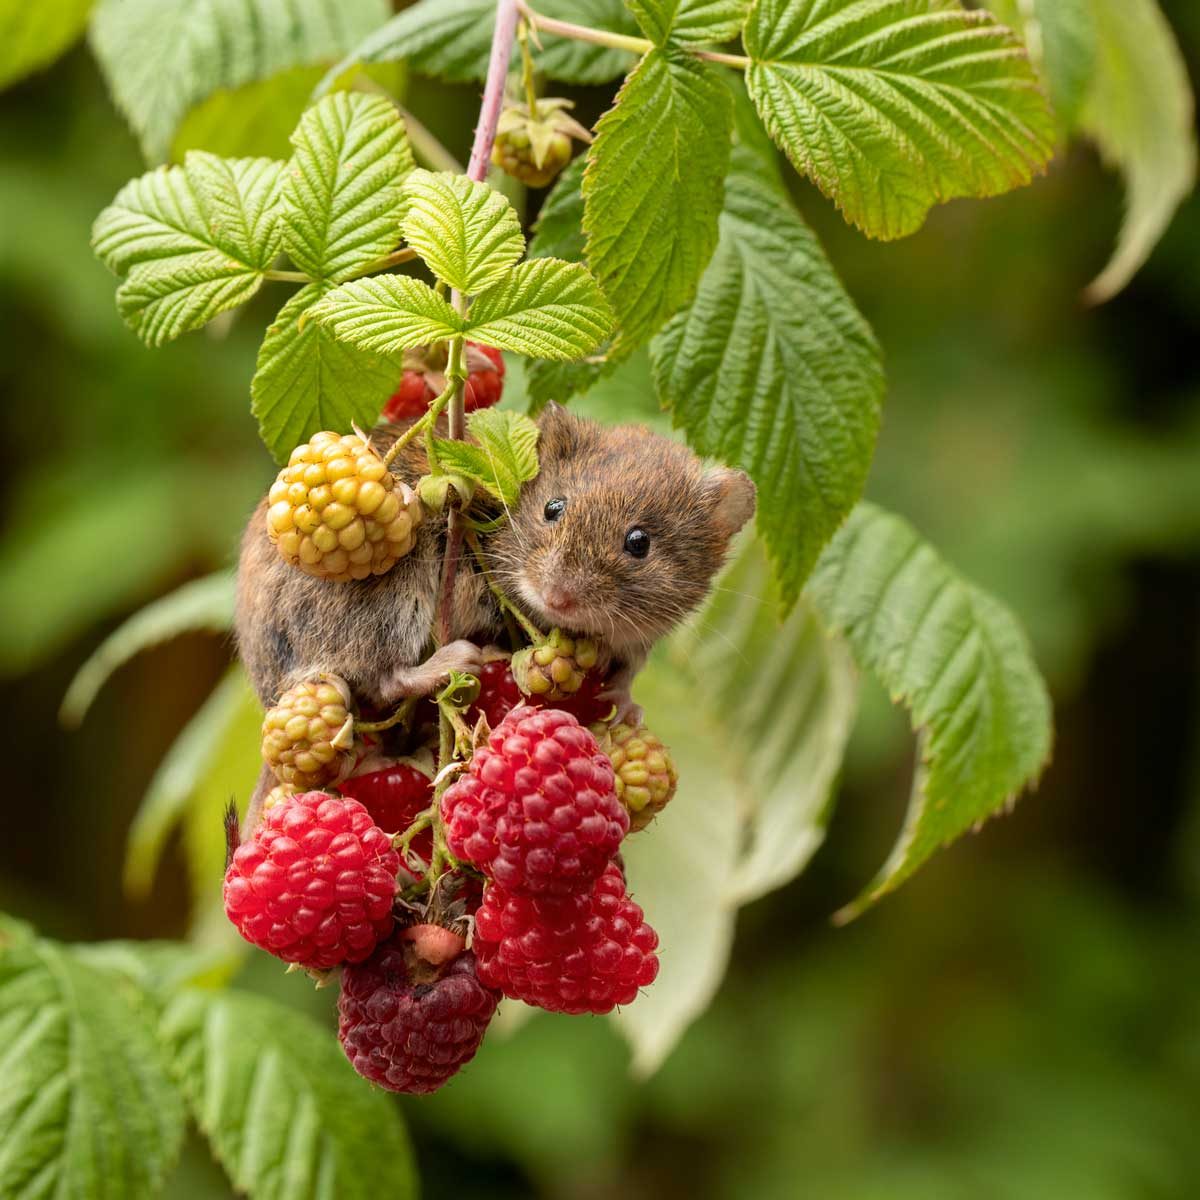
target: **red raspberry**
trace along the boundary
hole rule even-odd
[[[387,837],[360,802],[311,791],[285,799],[268,810],[254,835],[236,850],[224,880],[224,902],[227,915],[245,939],[280,958],[316,970],[365,959],[392,928],[392,908],[400,862]]]
[[[639,989],[653,983],[658,971],[657,934],[645,921],[642,909],[629,898],[620,868],[611,863],[592,887],[590,894],[565,897],[531,897],[514,894],[496,883],[486,884],[483,903],[476,915],[474,947],[480,980],[509,996],[550,1011],[606,1013],[616,1006],[632,1003]]]
[[[496,659],[485,664],[480,675],[481,686],[479,695],[468,711],[468,723],[473,727],[481,714],[486,717],[490,728],[495,729],[506,715],[522,701],[531,706],[549,708],[571,713],[582,725],[589,726],[608,717],[614,708],[611,701],[598,699],[598,695],[606,686],[606,681],[598,675],[588,674],[577,692],[560,701],[545,701],[538,697],[524,697],[517,685],[508,659]]]
[[[593,735],[566,712],[520,707],[512,711],[491,734],[488,745],[477,750],[466,773],[443,794],[441,807],[450,851],[510,890],[536,894],[585,893],[616,851],[629,826],[629,817],[615,794],[611,760],[600,749]]]
[[[465,951],[446,964],[435,965],[421,958],[403,930],[381,945],[367,962],[343,970],[339,1000],[339,1041],[356,1072],[389,1090],[420,1095],[437,1090],[475,1055],[498,1003],[499,993],[483,985],[477,977],[474,955]]]
[[[378,758],[365,760],[366,773],[353,775],[338,785],[339,792],[362,803],[376,824],[387,833],[403,832],[411,825],[418,815],[429,807],[432,801],[433,780],[414,763],[397,760],[387,762]],[[411,848],[428,864],[432,854],[432,831],[422,831],[412,839]],[[387,765],[377,766],[382,761]]]
[[[412,365],[405,369],[399,385],[383,410],[382,420],[400,422],[421,417],[445,386],[444,362],[436,364],[422,361],[422,353],[406,356]],[[466,345],[466,360],[468,376],[464,386],[464,409],[469,412],[496,404],[501,397],[505,372],[502,352],[497,348],[468,341]]]
[[[599,695],[607,687],[607,680],[594,673],[586,674],[579,690],[559,701],[546,702],[546,707],[571,713],[582,725],[590,725],[608,718],[614,709],[613,701],[606,699],[600,699]]]

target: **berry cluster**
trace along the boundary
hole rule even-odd
[[[433,401],[447,386],[445,346],[436,347],[423,347],[405,352],[401,381],[383,409],[382,420],[395,423],[417,419],[425,414]],[[464,386],[464,410],[470,412],[495,405],[501,398],[505,373],[503,357],[500,349],[468,341],[465,345],[465,357],[468,374]]]

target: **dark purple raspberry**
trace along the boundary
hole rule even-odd
[[[450,851],[511,891],[543,895],[586,894],[616,851],[629,826],[629,816],[615,794],[612,762],[600,749],[594,736],[567,712],[520,707],[512,711],[492,733],[487,745],[476,752],[467,771],[443,796],[442,809]]]
[[[422,1095],[437,1090],[475,1055],[500,998],[498,992],[483,985],[477,977],[474,955],[468,951],[439,966],[420,958],[414,942],[402,930],[380,946],[367,962],[343,969],[339,999],[339,1041],[357,1073],[391,1091]]]

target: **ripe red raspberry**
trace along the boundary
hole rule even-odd
[[[360,769],[364,773],[356,773],[338,785],[339,792],[362,803],[376,824],[388,834],[406,831],[420,813],[428,809],[432,801],[433,783],[432,778],[413,762],[372,757],[365,760]],[[428,864],[432,854],[432,831],[423,831],[413,838],[411,848]]]
[[[645,920],[642,909],[629,898],[620,868],[610,863],[588,894],[563,897],[533,897],[516,895],[495,882],[485,885],[483,904],[476,914],[474,947],[480,980],[509,996],[550,1011],[606,1013],[616,1006],[632,1003],[639,989],[652,983],[658,973],[657,934]]]
[[[479,981],[473,954],[465,951],[447,963],[435,964],[421,958],[406,929],[392,936],[364,963],[343,970],[339,1000],[339,1041],[357,1073],[391,1091],[422,1095],[437,1090],[476,1054],[500,995]]]
[[[607,719],[614,710],[614,705],[611,699],[603,699],[599,697],[607,686],[607,680],[594,673],[590,673],[585,676],[579,690],[561,700],[546,702],[544,706],[571,713],[582,724],[588,726]]]
[[[567,712],[520,707],[511,711],[472,758],[468,771],[443,794],[441,807],[450,851],[508,889],[533,894],[585,893],[610,860],[629,828],[629,816],[615,795],[612,762],[601,752],[594,736]]]
[[[360,802],[311,791],[285,799],[266,812],[255,834],[235,851],[224,881],[225,912],[245,939],[280,958],[314,970],[365,959],[392,928],[392,908],[400,862],[387,837]]]
[[[578,691],[559,701],[546,701],[539,697],[524,697],[516,682],[508,659],[498,659],[485,663],[480,676],[480,694],[467,712],[468,722],[473,728],[480,715],[485,716],[491,729],[495,729],[507,714],[523,700],[528,705],[570,712],[582,725],[589,726],[608,717],[613,710],[612,701],[598,698],[606,686],[606,680],[594,673],[586,675]]]
[[[391,422],[400,422],[418,418],[427,411],[431,402],[445,389],[445,360],[418,350],[406,355],[405,368],[399,385],[383,410],[382,419]],[[465,351],[468,374],[464,387],[464,409],[469,412],[496,404],[501,397],[505,372],[502,352],[497,348],[467,341]]]

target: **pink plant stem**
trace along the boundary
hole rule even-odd
[[[517,0],[498,0],[494,32],[483,98],[467,173],[472,181],[483,182],[486,176],[504,96],[504,90],[513,44],[520,15]]]

